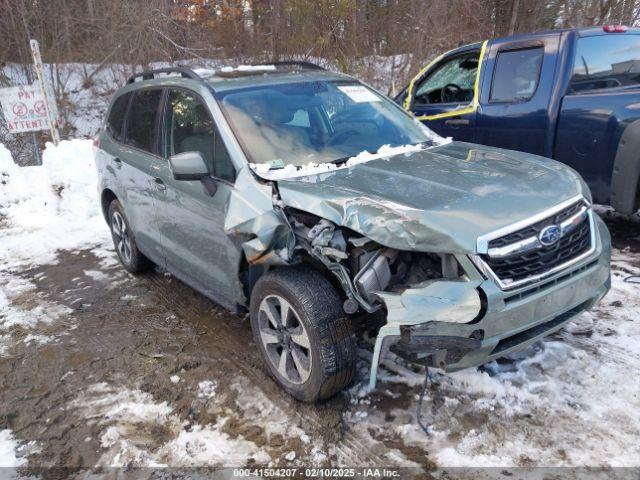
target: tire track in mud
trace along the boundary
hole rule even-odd
[[[100,381],[134,387],[138,385],[161,402],[168,401],[182,418],[188,417],[193,394],[181,387],[168,384],[170,375],[202,365],[212,374],[211,378],[229,386],[229,375],[220,378],[220,364],[227,371],[245,378],[297,425],[301,427],[329,457],[344,465],[389,465],[389,459],[379,456],[371,439],[348,430],[343,418],[351,400],[347,392],[321,404],[302,404],[285,394],[270,378],[258,351],[254,346],[249,324],[244,317],[231,314],[173,277],[157,272],[135,277],[124,272],[119,265],[101,268],[99,259],[89,251],[60,253],[58,264],[38,267],[20,272],[20,276],[35,283],[35,296],[73,308],[73,312],[60,318],[57,327],[62,335],[61,342],[29,352],[22,346],[20,355],[26,362],[18,373],[5,378],[8,387],[29,377],[29,369],[44,365],[52,373],[30,380],[46,389],[46,400],[34,398],[35,404],[29,407],[21,406],[19,395],[7,391],[7,400],[18,415],[26,408],[51,415],[63,404],[68,404],[89,384]],[[95,457],[85,449],[80,454],[71,454],[86,436],[98,436],[100,432],[84,430],[81,440],[69,429],[63,429],[61,425],[78,422],[73,412],[55,414],[56,431],[51,433],[44,454],[34,461],[60,461],[80,464]],[[227,431],[232,438],[260,425],[236,408],[240,430]],[[15,422],[16,431],[29,440],[38,425],[22,417]],[[47,384],[54,378],[60,378],[68,369],[77,373],[52,390]],[[105,276],[97,281],[88,271],[101,271]],[[231,408],[236,407],[231,393]],[[49,356],[53,362],[44,359],[43,354]],[[209,421],[207,415],[200,420]]]
[[[298,402],[282,392],[269,376],[260,356],[253,344],[250,328],[247,321],[241,317],[229,313],[216,304],[194,292],[184,291],[190,288],[173,278],[168,279],[162,275],[156,274],[143,279],[160,299],[167,308],[176,311],[177,315],[188,318],[202,317],[202,306],[200,300],[196,303],[189,301],[197,297],[202,301],[209,303],[211,325],[202,325],[210,336],[216,340],[216,355],[222,356],[232,368],[236,368],[264,393],[271,401],[283,411],[294,415],[298,423],[303,429],[311,427],[313,433],[321,436],[327,446],[331,445],[340,453],[342,462],[348,465],[386,465],[390,461],[372,452],[370,442],[345,429],[342,417],[349,401],[345,392],[322,404],[306,404]]]

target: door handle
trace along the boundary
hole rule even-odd
[[[445,121],[445,125],[454,126],[468,126],[471,122],[467,119],[456,118],[454,119],[450,119]]]
[[[157,176],[154,180],[157,189],[162,191],[166,190],[166,186],[161,178],[157,178]]]
[[[115,163],[117,168],[121,168],[122,166],[122,161],[118,157],[114,157],[114,159],[113,159]]]

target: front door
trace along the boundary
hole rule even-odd
[[[473,142],[475,137],[476,109],[476,79],[479,74],[479,67],[481,50],[479,47],[466,50],[453,52],[426,69],[423,75],[413,80],[410,90],[410,109],[417,118],[434,131],[444,137],[451,137],[455,140]]]
[[[237,280],[240,250],[224,232],[224,219],[235,176],[235,172],[226,149],[219,136],[207,105],[199,95],[188,90],[170,89],[167,93],[164,112],[163,133],[164,158],[155,162],[154,167],[155,185],[159,195],[158,222],[163,244],[163,252],[168,270],[209,297],[230,308],[235,306],[240,291]],[[217,191],[211,196],[200,181],[179,181],[174,179],[170,170],[168,159],[171,155],[195,150],[202,155],[217,186]]]

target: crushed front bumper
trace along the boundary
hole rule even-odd
[[[606,294],[610,287],[610,259],[611,245],[610,236],[604,223],[596,216],[596,247],[592,255],[564,270],[535,284],[513,290],[502,290],[494,281],[478,276],[467,281],[434,281],[421,288],[413,288],[399,294],[383,293],[379,295],[387,308],[387,322],[380,330],[375,344],[369,387],[375,388],[379,360],[389,349],[408,360],[453,371],[482,364],[524,347],[560,329],[573,318],[592,307]],[[474,267],[466,257],[460,257],[459,261],[467,270]]]

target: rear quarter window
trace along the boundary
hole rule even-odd
[[[126,93],[117,98],[111,107],[107,121],[106,128],[107,133],[116,141],[122,141],[122,129],[127,108],[131,93]]]
[[[155,152],[156,132],[156,120],[162,92],[160,89],[149,89],[147,90],[140,90],[135,92],[128,113],[126,127],[125,143],[139,149],[150,152]]]
[[[525,49],[511,50],[498,52],[491,90],[490,101],[495,102],[513,102],[526,101],[532,98],[538,86],[542,64],[544,56],[544,51],[542,47],[537,47]]]
[[[626,34],[608,34],[598,36],[579,38],[578,40],[571,81],[571,88],[573,92],[577,92],[635,86],[640,85],[640,35]]]

